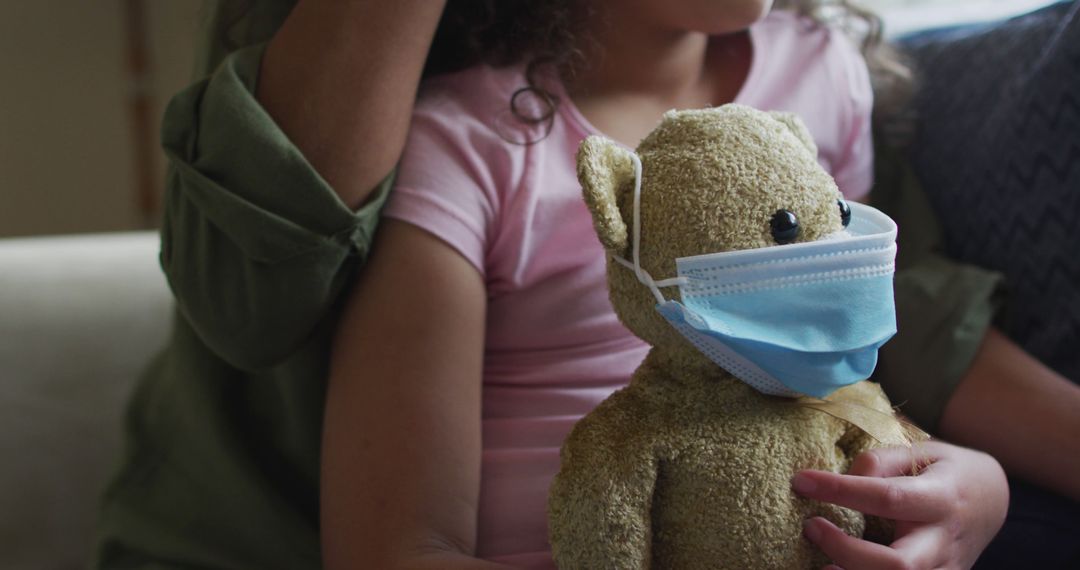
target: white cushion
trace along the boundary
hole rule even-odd
[[[157,262],[158,238],[153,232],[0,240],[0,458],[0,568],[85,568],[90,555],[100,492],[115,466],[120,453],[122,408],[139,374],[166,339],[171,311],[171,297]]]

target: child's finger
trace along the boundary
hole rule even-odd
[[[882,477],[889,477],[905,475],[917,475],[940,459],[940,445],[937,441],[915,443],[909,447],[897,446],[878,448],[865,452],[856,457],[849,470],[848,474]]]
[[[941,520],[948,515],[950,507],[939,487],[932,479],[925,477],[892,477],[886,478],[836,474],[830,472],[807,470],[796,474],[792,481],[793,490],[805,497],[846,507],[868,514],[899,521],[926,522]]]
[[[898,552],[889,547],[849,536],[824,518],[817,517],[804,521],[804,536],[815,544],[836,564],[844,568],[857,569],[900,568],[909,567]]]
[[[927,455],[916,446],[910,447],[892,447],[878,448],[862,453],[855,458],[847,473],[851,475],[874,477],[891,477],[909,475],[913,472],[913,467],[925,465]]]

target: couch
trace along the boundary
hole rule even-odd
[[[120,455],[122,409],[142,369],[166,341],[171,312],[171,295],[157,263],[158,237],[152,232],[0,240],[0,456],[5,457],[0,472],[0,569],[61,569],[86,567],[92,547],[98,497]]]

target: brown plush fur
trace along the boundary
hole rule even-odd
[[[817,514],[826,517],[854,536],[861,534],[866,523],[860,513],[799,498],[790,489],[790,477],[801,468],[846,471],[855,455],[873,446],[873,441],[859,430],[824,413],[795,405],[792,400],[762,395],[706,359],[657,313],[653,296],[629,269],[608,261],[611,301],[624,325],[654,347],[626,388],[612,395],[577,424],[562,449],[562,467],[551,488],[549,515],[553,553],[560,568],[733,568],[786,569],[820,567],[827,560],[801,536],[802,521]],[[832,179],[815,161],[816,148],[802,123],[792,115],[762,112],[735,104],[713,109],[670,113],[637,147],[643,170],[641,201],[641,265],[657,280],[675,276],[675,258],[773,245],[770,218],[780,208],[795,212],[802,229],[798,241],[815,240],[842,228],[837,201],[841,197]],[[599,136],[585,140],[578,154],[579,178],[601,242],[610,253],[629,258],[632,236],[633,167],[626,150]],[[888,401],[878,389],[876,407],[891,413]],[[679,299],[677,288],[663,290],[668,298]]]

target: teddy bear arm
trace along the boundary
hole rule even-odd
[[[659,462],[649,451],[638,446],[591,445],[580,441],[569,441],[564,450],[564,466],[552,484],[549,505],[550,536],[555,560],[561,569],[605,568],[638,569],[649,568],[652,554],[651,509]]]

